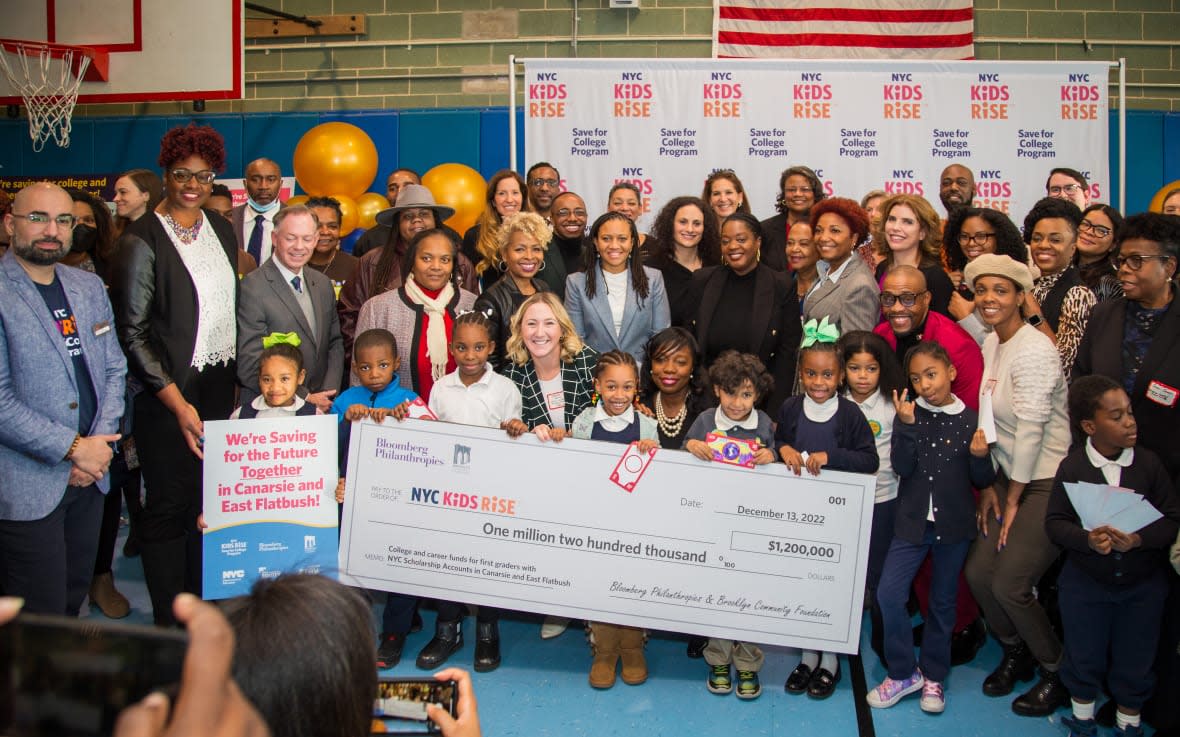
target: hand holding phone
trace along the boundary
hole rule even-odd
[[[456,707],[459,692],[454,680],[433,678],[403,678],[399,679],[382,679],[378,681],[373,713],[371,732],[375,734],[398,734],[405,735],[435,733],[441,731],[437,721],[430,718],[428,709],[433,705],[442,705],[437,710],[452,718],[457,714]]]
[[[454,713],[435,705],[428,706],[428,716],[439,728],[443,737],[481,737],[481,729],[479,721],[476,700],[470,674],[462,669],[450,668],[437,673],[433,676],[440,681],[453,681],[458,686],[458,699]]]

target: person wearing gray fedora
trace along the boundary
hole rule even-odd
[[[376,215],[377,227],[388,231],[383,246],[370,251],[360,258],[355,273],[341,290],[337,306],[345,346],[346,362],[350,360],[357,318],[365,301],[380,293],[400,287],[404,280],[404,261],[407,244],[416,233],[437,227],[444,230],[457,243],[462,243],[458,233],[444,225],[444,221],[452,216],[456,210],[448,206],[437,204],[430,189],[418,184],[406,184],[401,187],[395,205],[380,212]],[[460,287],[478,294],[479,286],[474,267],[466,257],[459,253],[456,263]]]

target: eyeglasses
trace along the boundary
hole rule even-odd
[[[1115,256],[1113,260],[1116,269],[1121,268],[1124,264],[1132,271],[1140,271],[1146,259],[1159,259],[1163,261],[1173,258],[1169,255],[1149,254],[1130,254],[1123,256],[1124,255]]]
[[[538,188],[547,186],[550,187],[557,187],[559,183],[558,179],[550,178],[536,178],[530,181],[531,186]]]
[[[996,237],[996,233],[980,232],[972,234],[960,232],[958,236],[958,241],[961,245],[976,244],[981,245],[986,245],[989,240]]]
[[[1114,231],[1110,228],[1095,224],[1088,220],[1083,219],[1079,225],[1079,230],[1084,230],[1089,231],[1103,238],[1110,236]]]
[[[554,214],[555,217],[562,218],[570,217],[571,215],[577,218],[587,218],[587,211],[583,209],[577,209],[571,210],[562,208],[564,209],[557,210]]]
[[[175,169],[170,172],[170,175],[175,182],[182,184],[189,182],[191,179],[196,178],[197,182],[203,185],[208,185],[212,183],[216,177],[216,172],[209,170],[204,170],[195,172],[185,169]]]
[[[9,213],[15,218],[23,219],[34,225],[46,226],[52,221],[56,223],[58,227],[69,230],[74,228],[77,222],[77,218],[71,214],[62,214],[52,217],[47,213],[39,211],[36,211],[25,214]]]
[[[928,293],[924,291],[916,294],[909,292],[905,292],[897,295],[887,292],[880,293],[879,298],[882,307],[888,308],[893,307],[895,303],[900,302],[903,307],[910,308],[914,306],[920,296]]]
[[[784,192],[789,195],[794,194],[810,194],[813,192],[813,188],[806,186],[800,187],[790,187],[784,188]]]
[[[434,211],[427,209],[421,209],[423,210],[403,211],[399,219],[403,222],[409,222],[420,221],[425,222],[433,219]]]
[[[1059,195],[1063,193],[1072,195],[1082,191],[1083,187],[1078,184],[1071,183],[1066,185],[1048,187],[1047,191],[1049,195]]]

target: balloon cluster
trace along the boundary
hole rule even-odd
[[[371,138],[359,127],[344,122],[328,122],[316,126],[305,133],[296,146],[293,159],[295,176],[301,188],[310,195],[331,197],[340,203],[342,215],[340,235],[344,239],[357,228],[372,228],[378,213],[389,206],[384,195],[367,191],[372,184],[378,170],[378,152]],[[476,170],[462,164],[446,163],[434,167],[423,176],[423,184],[433,193],[436,202],[455,208],[455,214],[445,223],[462,234],[475,223],[484,209],[486,182]],[[288,199],[287,206],[307,202],[308,195],[299,195]]]

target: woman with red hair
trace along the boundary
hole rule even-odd
[[[856,248],[868,235],[870,226],[868,214],[855,201],[845,198],[826,198],[812,207],[810,216],[813,233],[812,242],[819,255],[817,282],[805,297],[802,310],[803,321],[828,319],[829,323],[836,325],[841,335],[854,330],[872,330],[880,320],[879,290],[873,274],[862,259],[852,257]]]
[[[134,433],[147,494],[138,529],[145,577],[158,625],[173,625],[172,601],[179,592],[201,593],[201,539],[196,520],[201,511],[201,467],[204,421],[228,419],[235,399],[236,303],[236,240],[229,221],[203,208],[217,173],[225,169],[224,139],[212,127],[191,125],[169,130],[162,139],[158,162],[164,171],[165,197],[153,211],[130,224],[119,240],[110,270],[110,291],[120,342],[128,358],[129,369],[145,388],[134,400]]]

